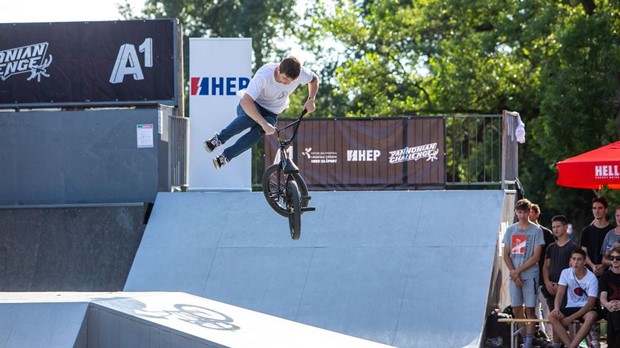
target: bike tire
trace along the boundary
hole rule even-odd
[[[287,184],[287,203],[289,211],[288,217],[290,233],[293,240],[299,240],[301,233],[301,204],[300,191],[297,184],[296,180],[289,180]]]
[[[266,169],[262,178],[262,187],[265,198],[272,209],[282,216],[287,217],[289,213],[286,206],[286,198],[280,195],[277,187],[278,179],[278,164],[273,164]],[[308,190],[305,182],[299,173],[293,173],[291,174],[299,189],[300,197],[308,197]],[[286,176],[280,169],[280,182],[282,186],[280,192],[285,192]],[[301,198],[301,207],[308,207],[308,198]]]

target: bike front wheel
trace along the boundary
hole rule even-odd
[[[279,164],[273,164],[266,169],[263,175],[262,182],[262,187],[264,195],[269,205],[281,216],[288,217],[289,213],[286,203],[286,198],[284,194],[287,183],[287,175],[281,170],[279,170]],[[301,203],[301,207],[307,207],[308,203],[308,190],[305,182],[299,173],[289,174],[297,184],[299,190]],[[280,187],[277,186],[279,182]]]
[[[301,204],[300,191],[297,184],[294,180],[289,180],[287,184],[287,205],[289,213],[288,216],[290,232],[291,236],[293,240],[299,240],[301,233]]]

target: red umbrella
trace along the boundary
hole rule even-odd
[[[556,184],[560,186],[589,189],[601,189],[605,184],[611,189],[620,189],[620,141],[619,141],[565,160],[557,163],[558,171],[558,177]]]

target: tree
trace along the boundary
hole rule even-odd
[[[183,28],[184,36],[186,40],[190,37],[244,37],[252,39],[255,67],[259,67],[271,59],[282,55],[276,47],[276,43],[291,34],[291,25],[300,18],[294,10],[296,0],[227,0],[223,1],[213,0],[147,0],[142,15],[134,15],[129,4],[124,4],[120,9],[125,18],[177,18]]]
[[[351,102],[349,115],[394,115],[419,113],[458,112],[499,112],[504,108],[518,108],[519,95],[529,95],[529,85],[537,79],[537,71],[523,54],[516,54],[509,36],[515,30],[518,20],[505,17],[512,10],[499,1],[479,1],[473,2],[428,0],[411,2],[401,1],[376,1],[361,3],[342,1],[331,11],[321,4],[315,7],[316,25],[309,36],[318,39],[318,45],[327,39],[315,33],[325,33],[330,39],[340,42],[345,49],[345,57],[336,71],[335,81],[341,86],[341,93],[347,95]]]
[[[545,161],[549,170],[555,172],[554,164],[559,161],[618,140],[620,135],[620,39],[618,15],[620,10],[617,2],[602,2],[595,3],[586,1],[582,12],[577,8],[568,8],[574,12],[555,32],[557,47],[555,54],[548,57],[547,62],[542,71],[540,115],[534,124],[534,130],[538,137],[536,151]],[[584,208],[584,203],[593,194],[586,190],[556,189],[555,175],[547,178],[544,189],[550,193],[560,193],[547,195],[547,202],[559,210],[579,214],[576,210]],[[618,202],[620,194],[612,192],[605,192],[612,200]],[[584,218],[587,222],[591,217],[588,210]]]
[[[343,48],[333,76],[324,80],[339,87],[331,89],[334,95],[327,101],[345,100],[348,104],[345,113],[352,116],[389,116],[452,113],[498,113],[505,109],[519,111],[528,127],[528,142],[520,148],[520,176],[529,197],[544,207],[546,211],[577,215],[585,208],[579,219],[589,216],[589,199],[593,193],[576,190],[560,191],[555,187],[555,162],[609,142],[620,134],[620,83],[619,2],[611,0],[592,1],[500,0],[463,1],[459,0],[428,0],[412,1],[390,0],[358,1],[338,0],[333,7],[320,2],[312,9],[315,20],[306,30],[307,47],[320,57],[325,56],[324,43],[334,41]],[[462,178],[476,177],[477,173],[467,173]]]

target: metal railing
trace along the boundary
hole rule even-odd
[[[482,115],[484,114],[436,116],[445,118],[445,142],[446,174],[445,182],[448,189],[463,189],[468,187],[485,188],[498,188],[505,189],[509,186],[514,185],[518,175],[518,154],[515,133],[517,122],[517,112],[505,111],[501,114]],[[254,156],[253,165],[253,190],[261,190],[261,177],[264,166],[263,159],[263,144],[258,146],[258,154]]]
[[[505,111],[500,115],[462,115],[446,116],[446,186],[486,186],[493,187],[498,186],[504,189],[508,185],[513,184],[517,177],[518,163],[517,143],[515,138],[516,116],[514,112]]]
[[[188,175],[189,133],[189,117],[168,116],[169,134],[169,160],[168,169],[169,187],[175,189],[188,186]]]

